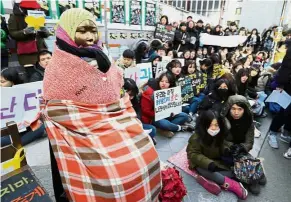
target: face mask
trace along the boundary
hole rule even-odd
[[[228,89],[218,89],[218,94],[221,98],[225,99],[228,95]]]
[[[217,135],[220,131],[220,129],[216,130],[214,130],[208,129],[207,131],[209,135],[213,136],[213,137]]]

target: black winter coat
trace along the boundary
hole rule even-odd
[[[175,32],[174,43],[174,49],[177,50],[179,48],[178,52],[183,52],[189,48],[190,42],[190,36],[188,32],[184,32],[180,30],[176,30]],[[182,40],[186,42],[183,44],[182,45]],[[179,47],[180,45],[180,49]]]

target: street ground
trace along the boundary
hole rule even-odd
[[[271,148],[268,144],[266,136],[271,120],[271,116],[260,120],[262,125],[259,129],[262,133],[261,137],[255,139],[254,149],[251,151],[252,155],[257,156],[263,159],[263,163],[268,181],[267,185],[261,189],[261,193],[257,196],[249,195],[247,202],[291,202],[291,160],[284,159],[282,153],[288,149],[288,144],[280,142],[280,148],[276,150]],[[48,146],[48,140],[45,138],[26,146],[27,152],[27,161],[34,171],[36,175],[52,197],[54,195],[52,186],[50,166],[50,160]],[[181,171],[182,176],[188,192],[187,196],[184,198],[184,202],[233,202],[238,201],[237,197],[232,193],[223,191],[219,196],[212,195],[197,183],[193,177]],[[156,148],[162,161],[167,162],[168,158],[181,150],[186,145],[191,134],[186,132],[178,133],[173,138],[169,139],[158,135],[156,138],[157,142]]]

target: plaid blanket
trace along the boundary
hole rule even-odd
[[[87,202],[104,202],[102,201],[135,202],[139,201],[148,202],[157,201],[161,187],[160,164],[157,153],[148,135],[143,131],[142,126],[137,117],[127,94],[116,103],[95,105],[79,103],[66,100],[51,100],[47,102],[43,112],[43,118],[48,136],[52,146],[62,180],[63,186],[70,201]]]

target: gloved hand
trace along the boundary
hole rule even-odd
[[[23,30],[25,35],[31,35],[36,33],[34,27],[28,27]]]
[[[41,28],[37,31],[39,36],[42,37],[46,37],[50,34],[49,30],[45,27],[39,27]]]
[[[215,172],[216,171],[218,167],[216,166],[214,162],[211,162],[208,166],[208,170],[212,172]]]
[[[242,145],[238,144],[235,144],[230,147],[230,151],[233,156],[236,156],[243,152],[246,152],[244,147]]]

